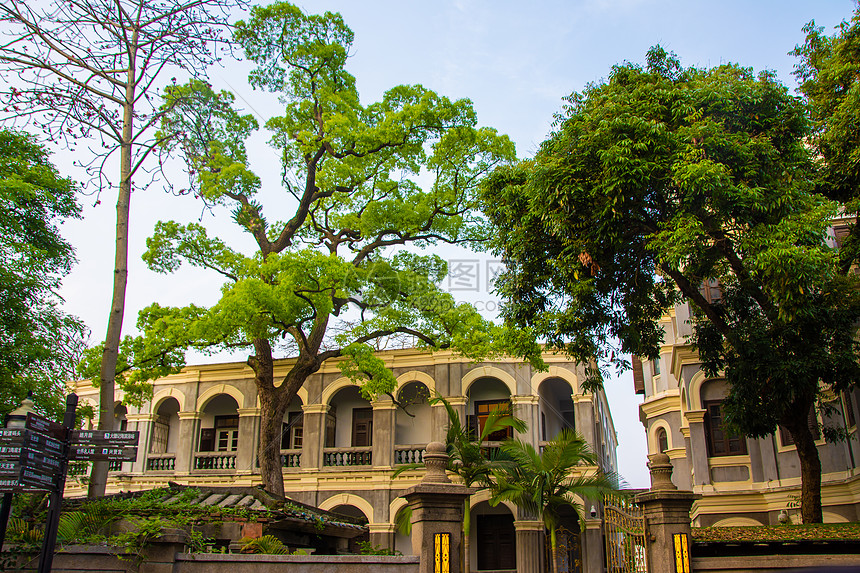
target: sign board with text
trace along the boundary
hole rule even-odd
[[[111,431],[89,430],[73,430],[70,435],[70,441],[73,445],[84,446],[109,446],[113,447],[128,446],[134,446],[138,445],[139,439],[139,432],[135,431]]]
[[[5,445],[9,443],[18,443],[23,442],[25,434],[25,430],[17,428],[11,429],[6,429],[0,428],[0,444]]]
[[[131,446],[107,447],[72,445],[70,449],[70,460],[100,461],[134,461],[137,456],[137,447]]]
[[[32,413],[28,413],[25,423],[25,428],[43,434],[50,436],[58,440],[66,439],[67,431],[62,425]]]

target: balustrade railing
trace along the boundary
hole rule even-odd
[[[216,470],[220,471],[231,470],[235,470],[236,466],[236,452],[196,452],[194,459],[194,470]]]
[[[150,453],[147,457],[147,462],[146,467],[147,471],[171,471],[175,470],[175,453],[162,453],[158,454],[154,453]]]
[[[84,461],[71,461],[68,466],[67,475],[70,476],[85,476],[89,475],[90,471],[90,462]]]
[[[301,461],[301,449],[291,449],[287,450],[281,450],[281,465],[285,468],[296,468],[300,467]]]
[[[395,465],[411,464],[416,463],[423,463],[426,445],[395,445]]]
[[[118,460],[109,460],[108,463],[108,470],[112,472],[118,472],[123,470],[122,466],[123,462]]]
[[[500,451],[501,441],[485,441],[481,443],[481,449],[488,460],[493,460],[497,459],[500,455]]]
[[[364,466],[372,464],[372,455],[370,447],[363,448],[353,447],[348,448],[325,448],[323,456],[323,465],[329,467],[333,466],[337,467],[348,466]]]

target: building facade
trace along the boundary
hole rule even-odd
[[[634,391],[645,396],[640,408],[640,419],[646,429],[649,454],[668,453],[674,468],[672,479],[676,486],[702,495],[690,513],[696,526],[728,526],[778,524],[781,512],[795,523],[800,523],[800,466],[797,453],[789,434],[782,429],[765,438],[755,439],[734,435],[722,429],[720,404],[729,391],[721,378],[708,378],[702,370],[696,352],[686,341],[691,333],[689,305],[683,302],[660,320],[665,333],[659,359],[652,361],[634,359]],[[810,412],[810,426],[820,438],[816,441],[822,465],[822,502],[824,522],[860,521],[860,475],[857,464],[860,459],[860,443],[857,432],[858,399],[860,392],[856,390],[839,395],[825,394],[822,406]],[[848,436],[847,440],[831,443],[824,441],[820,426],[840,428]],[[705,297],[708,293],[718,285],[706,285]]]
[[[449,352],[428,352],[409,349],[380,352],[399,383],[393,397],[384,395],[371,402],[362,397],[357,387],[342,375],[335,360],[330,360],[306,382],[284,417],[281,455],[286,495],[303,503],[367,519],[371,543],[412,554],[409,538],[396,532],[395,517],[405,503],[401,493],[419,482],[425,470],[411,470],[392,476],[399,465],[421,461],[426,443],[445,440],[448,419],[443,405],[429,405],[428,398],[436,392],[446,397],[466,423],[479,432],[492,409],[510,403],[516,415],[528,423],[528,432],[518,437],[537,446],[571,426],[591,444],[604,470],[616,471],[616,435],[605,394],[582,392],[583,369],[560,355],[545,355],[549,369],[540,373],[516,358],[475,363]],[[137,459],[111,468],[108,491],[148,489],[167,485],[168,481],[201,486],[251,486],[261,483],[258,464],[260,411],[252,370],[243,362],[186,367],[181,373],[154,381],[154,398],[139,410],[122,404],[122,395],[117,392],[115,412],[116,429],[138,430],[141,436]],[[516,554],[525,532],[543,531],[543,525],[533,516],[522,515],[512,503],[490,507],[486,490],[472,496],[471,562],[473,570],[516,570]],[[75,387],[81,401],[97,405],[98,391],[85,381]],[[85,494],[84,484],[69,479],[66,495]],[[276,365],[275,375],[283,377],[291,363],[287,360]],[[596,468],[582,467],[584,473]]]

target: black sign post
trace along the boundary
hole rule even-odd
[[[3,493],[2,505],[0,505],[0,551],[2,551],[2,547],[5,537],[8,522],[10,514],[13,494],[11,492]]]
[[[95,431],[73,430],[78,399],[77,394],[70,394],[67,398],[63,424],[58,424],[31,412],[27,414],[24,428],[0,428],[0,492],[4,493],[2,506],[0,510],[0,550],[4,540],[13,492],[22,491],[49,491],[48,513],[39,560],[38,573],[50,573],[55,549],[57,532],[69,460],[112,461],[132,461],[136,459],[139,431]]]
[[[79,397],[73,393],[66,398],[66,409],[63,421],[62,452],[58,474],[55,479],[53,488],[50,492],[47,522],[46,522],[44,539],[39,561],[38,573],[50,573],[52,566],[56,541],[57,531],[61,508],[63,491],[65,486],[69,446],[68,437],[69,431],[75,426],[75,415]]]

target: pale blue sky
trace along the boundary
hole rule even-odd
[[[625,60],[641,63],[648,48],[656,43],[677,54],[683,64],[705,67],[732,61],[758,70],[771,68],[793,90],[793,57],[786,54],[804,39],[801,27],[812,18],[829,31],[842,19],[849,18],[855,3],[849,0],[767,1],[598,0],[513,2],[509,1],[323,0],[298,3],[310,12],[340,11],[356,37],[349,69],[356,76],[363,103],[377,100],[384,90],[400,83],[420,83],[452,98],[467,97],[474,102],[480,124],[495,127],[515,140],[520,158],[530,156],[545,137],[562,97],[608,75],[612,65]],[[156,299],[163,304],[212,304],[217,298],[220,279],[198,272],[163,278],[148,271],[139,260],[146,239],[158,219],[196,220],[202,213],[191,199],[166,196],[154,187],[132,198],[130,273],[125,331],[131,334],[138,310]],[[76,246],[80,262],[65,283],[66,310],[83,318],[92,329],[94,342],[104,337],[112,276],[114,198],[104,195],[100,206],[87,206],[85,221],[66,224],[63,232]],[[638,399],[633,393],[630,373],[606,383],[618,435],[621,472],[631,486],[647,487],[644,430],[638,418]],[[250,90],[245,81],[247,65],[227,62],[225,68],[212,70],[211,81],[216,87],[233,89],[249,107],[265,118],[280,113],[275,97]],[[265,135],[255,137],[251,156],[274,197],[278,186],[277,155],[265,145]],[[483,291],[469,299],[485,304],[495,299]],[[63,166],[67,159],[59,154],[54,158]],[[203,214],[203,223],[212,223],[211,215]],[[451,257],[468,258],[468,253],[454,253]]]

